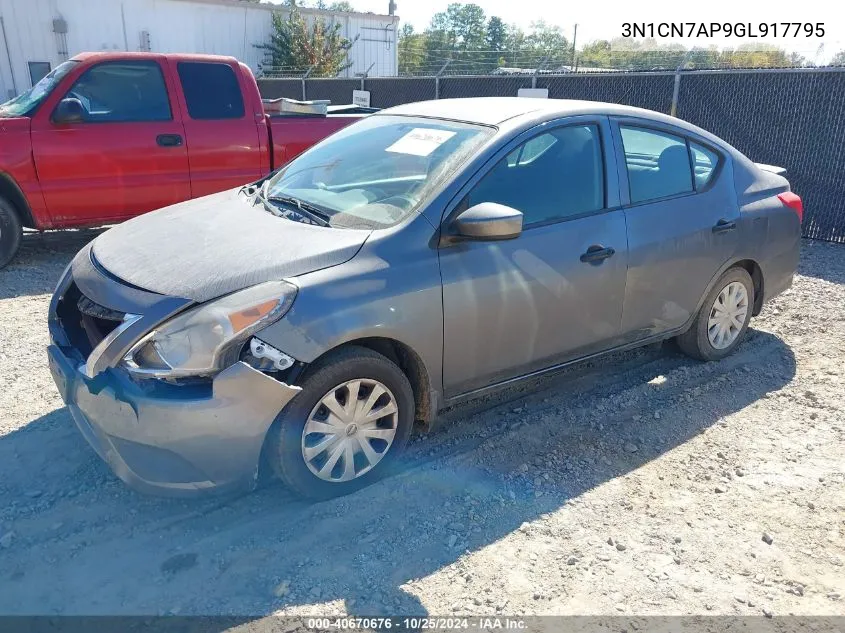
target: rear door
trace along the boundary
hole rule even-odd
[[[449,398],[608,347],[619,334],[626,273],[627,252],[624,213],[618,206],[618,189],[609,126],[604,117],[573,117],[560,124],[547,124],[503,150],[504,154],[487,172],[476,177],[450,218],[464,208],[483,202],[500,203],[522,211],[525,225],[519,238],[502,241],[465,241],[440,248],[444,319],[444,387]],[[609,170],[603,157],[609,156]]]
[[[190,60],[176,60],[169,57],[168,61],[181,87],[180,99],[184,113],[184,125],[189,155],[192,196],[198,197],[240,186],[257,179],[262,175],[262,161],[256,117],[245,102],[245,81],[237,62]]]
[[[682,327],[695,311],[711,280],[737,249],[739,209],[727,158],[704,140],[695,138],[675,128],[637,119],[618,119],[613,122],[622,182],[620,191],[625,211],[628,239],[628,271],[622,322],[623,339],[629,342]]]
[[[41,187],[51,216],[58,224],[89,224],[120,220],[188,199],[191,195],[187,152],[183,139],[183,129],[174,103],[170,102],[166,79],[158,59],[137,59],[97,63],[84,70],[62,97],[79,99],[85,111],[84,121],[59,125],[52,121],[52,109],[42,108],[35,116],[32,126],[32,147]]]

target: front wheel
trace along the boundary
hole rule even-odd
[[[271,464],[276,474],[295,492],[301,496],[322,499],[348,494],[371,483],[385,474],[406,446],[413,427],[414,411],[413,393],[409,381],[397,365],[384,356],[366,348],[352,346],[333,352],[310,368],[302,384],[302,391],[285,409],[268,437]]]
[[[681,350],[688,355],[701,360],[718,360],[730,354],[739,344],[744,336],[751,318],[754,301],[754,288],[751,276],[743,268],[731,268],[723,274],[705,299],[692,325],[688,331],[676,338]]]
[[[4,198],[0,198],[0,269],[9,263],[18,251],[22,237],[22,227],[15,208]]]

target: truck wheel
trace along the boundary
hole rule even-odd
[[[15,208],[6,200],[0,197],[0,268],[5,267],[12,259],[17,252],[20,246],[22,235],[22,227]]]
[[[384,356],[364,347],[350,346],[330,354],[311,368],[302,384],[302,391],[287,406],[269,435],[268,456],[275,472],[297,495],[318,499],[324,499],[348,494],[373,482],[388,472],[407,444],[414,422],[414,397],[409,381],[400,368]]]
[[[721,276],[705,299],[692,325],[688,331],[677,337],[677,342],[681,350],[689,356],[702,360],[718,360],[730,354],[737,346],[744,336],[751,318],[754,304],[754,289],[751,276],[743,268],[731,268]]]

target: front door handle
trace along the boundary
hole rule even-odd
[[[601,245],[592,245],[587,250],[587,251],[580,256],[580,261],[586,263],[599,263],[615,254],[615,249],[609,247],[605,247]]]
[[[166,147],[177,147],[183,145],[183,139],[181,135],[177,134],[161,134],[157,136],[156,141],[159,146]]]
[[[720,219],[712,228],[712,233],[719,233],[728,231],[736,229],[736,222],[724,219]]]

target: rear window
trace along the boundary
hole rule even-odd
[[[179,62],[177,66],[178,73],[187,104],[189,118],[197,120],[237,119],[243,117],[245,113],[242,92],[233,68],[229,64],[209,62]]]

